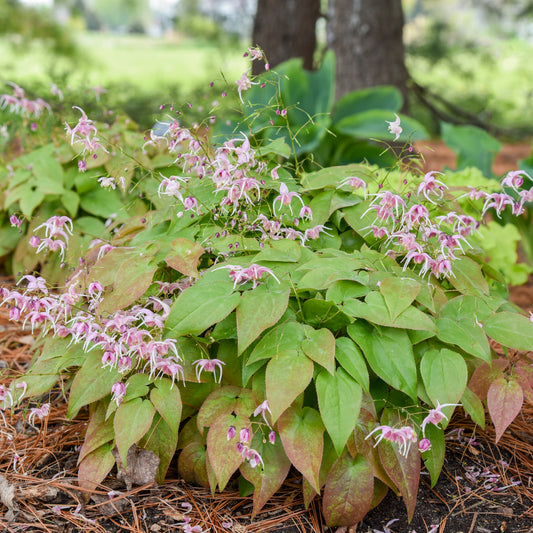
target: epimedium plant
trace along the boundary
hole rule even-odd
[[[403,496],[409,516],[413,515],[422,462],[436,484],[445,457],[445,427],[458,404],[482,427],[487,409],[499,439],[526,400],[533,401],[531,359],[533,323],[505,298],[502,278],[469,243],[485,212],[523,207],[526,197],[509,207],[497,194],[466,186],[449,188],[437,173],[418,174],[400,160],[392,170],[359,163],[306,172],[291,159],[291,149],[282,138],[255,137],[244,128],[219,144],[206,134],[208,126],[188,127],[174,118],[158,125],[144,147],[150,157],[164,153],[172,158],[171,172],[147,171],[142,188],[154,208],[116,223],[109,238],[94,243],[60,293],[54,293],[38,273],[24,275],[25,288],[1,291],[13,319],[21,318],[41,331],[40,347],[29,371],[0,392],[3,408],[14,407],[24,398],[42,398],[60,380],[68,397],[68,417],[73,418],[85,407],[90,411],[87,432],[79,454],[79,485],[90,489],[102,481],[117,462],[119,470],[130,461],[128,453],[135,445],[159,457],[157,480],[161,483],[176,451],[182,478],[221,491],[237,476],[253,490],[254,516],[280,487],[292,466],[302,474],[305,503],[322,494],[325,519],[330,526],[353,526],[391,490]],[[56,215],[41,224],[43,248],[66,250],[72,231],[70,218]],[[91,141],[99,132],[84,113],[76,125],[68,127],[69,142]],[[405,124],[391,113],[388,130],[398,138]],[[243,101],[253,81],[245,74],[236,84]],[[33,421],[46,416],[48,403],[32,409]],[[503,186],[514,183],[520,173],[509,173]],[[252,58],[262,59],[262,52],[253,48]],[[503,347],[496,354],[491,339]]]

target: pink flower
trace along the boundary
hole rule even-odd
[[[236,434],[236,430],[235,426],[231,425],[233,426],[229,426],[227,432],[227,439],[228,441],[233,439],[234,438]]]
[[[442,413],[442,408],[450,406],[458,406],[461,404],[445,404],[441,405],[437,400],[437,406],[435,409],[431,409],[426,417],[421,424],[421,428],[424,435],[425,435],[425,428],[428,423],[435,425],[437,425],[444,419],[448,420],[448,417]]]
[[[111,401],[115,401],[117,405],[118,407],[123,400],[126,393],[127,385],[121,382],[115,382],[111,389],[112,396]]]
[[[244,103],[242,97],[242,91],[244,91],[250,89],[253,84],[257,84],[257,82],[252,82],[248,77],[248,75],[246,71],[245,73],[243,73],[240,79],[235,82],[237,85],[239,97],[239,98],[243,104]]]
[[[242,428],[240,431],[239,436],[239,440],[242,444],[246,444],[250,442],[251,438],[251,434],[249,429],[247,428]]]
[[[301,197],[298,193],[289,191],[287,185],[284,183],[280,183],[280,195],[275,198],[273,204],[273,209],[276,216],[276,205],[279,201],[280,205],[280,208],[284,206],[288,206],[292,215],[293,213],[291,205],[292,199],[296,197],[300,201],[303,207],[305,205]]]
[[[429,450],[431,447],[431,443],[429,439],[425,438],[424,438],[420,440],[418,448],[421,453],[422,451],[422,453]]]
[[[196,377],[198,382],[200,382],[201,373],[204,371],[213,373],[215,378],[215,382],[220,383],[222,378],[222,365],[225,365],[225,363],[218,359],[199,359],[193,362],[193,364],[196,365]],[[216,373],[218,368],[221,371],[217,380]]]
[[[255,410],[253,414],[253,416],[257,416],[262,415],[267,425],[270,426],[270,425],[267,420],[265,414],[267,412],[271,414],[271,411],[269,407],[269,403],[268,400],[266,400],[260,404]]]
[[[343,186],[345,185],[349,185],[352,189],[356,190],[361,188],[362,189],[363,189],[364,196],[366,199],[366,193],[367,185],[365,181],[360,178],[356,177],[348,177],[343,180],[339,184],[338,188]]]
[[[318,239],[321,232],[328,233],[324,230],[329,229],[324,225],[317,225],[313,227],[306,230],[305,229],[304,235],[302,240],[303,244],[309,240],[313,240]]]
[[[407,456],[411,443],[417,441],[417,437],[412,427],[406,426],[399,428],[394,428],[387,425],[381,425],[376,428],[367,435],[366,440],[377,431],[381,431],[381,432],[374,446],[376,446],[384,439],[390,442],[399,444],[399,448],[400,454]]]
[[[311,208],[308,206],[304,205],[301,209],[298,216],[304,220],[308,220],[308,221],[312,220],[313,214]]]
[[[442,182],[435,179],[434,174],[443,174],[440,172],[432,171],[425,174],[422,183],[419,185],[417,193],[419,196],[422,195],[431,203],[435,203],[430,197],[430,195],[435,195],[441,200],[443,196],[443,189],[447,188]]]
[[[531,177],[525,171],[521,170],[512,171],[508,172],[506,176],[501,183],[502,187],[506,186],[510,187],[516,191],[522,186],[524,181],[523,177],[526,177],[533,181]]]
[[[24,221],[20,219],[15,215],[11,215],[10,218],[10,224],[12,227],[16,227],[20,228],[23,222]]]
[[[403,130],[401,126],[400,125],[401,120],[399,116],[395,113],[396,120],[394,121],[385,121],[389,124],[388,128],[389,132],[395,135],[394,141],[398,140],[398,139],[401,134]]]
[[[276,440],[276,436],[275,431],[274,432],[273,430],[269,432],[269,442],[274,445]]]
[[[253,264],[246,268],[240,266],[230,265],[221,266],[217,268],[228,268],[230,271],[229,275],[234,282],[234,288],[239,284],[242,285],[252,280],[252,289],[258,287],[258,281],[262,279],[263,274],[267,273],[273,277],[280,284],[279,280],[275,275],[271,269],[255,264]]]
[[[44,403],[46,404],[42,404],[40,408],[31,408],[30,410],[30,414],[28,418],[28,422],[32,425],[36,416],[40,420],[41,420],[47,416],[48,416],[50,409],[50,403]]]

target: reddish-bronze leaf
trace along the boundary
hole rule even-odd
[[[178,471],[180,476],[187,482],[192,483],[196,483],[206,488],[209,488],[209,483],[206,468],[206,458],[207,454],[205,445],[200,442],[194,441],[185,446],[178,458]]]
[[[482,401],[486,398],[489,387],[493,381],[503,376],[503,372],[510,362],[507,359],[501,358],[500,359],[494,360],[490,366],[488,363],[483,363],[476,368],[473,373],[469,383],[468,388],[478,396]]]
[[[310,407],[299,408],[291,407],[284,412],[278,421],[278,428],[285,452],[292,463],[304,476],[318,493],[320,492],[319,473],[322,460],[324,440],[323,435],[325,428],[318,412]]]
[[[487,395],[487,404],[490,415],[495,427],[495,442],[497,443],[505,430],[519,413],[523,403],[523,391],[519,384],[513,379],[508,381],[502,377],[493,382],[490,386]]]
[[[115,443],[109,442],[88,454],[84,458],[80,463],[78,469],[78,483],[81,488],[90,490],[94,490],[97,486],[107,475],[115,464],[115,460],[112,451]]]
[[[222,492],[233,473],[238,469],[244,459],[237,449],[238,438],[240,430],[244,428],[252,429],[248,418],[243,416],[234,416],[230,414],[221,414],[211,425],[207,437],[207,450],[209,461],[214,471],[219,488]],[[234,426],[236,429],[236,435],[232,440],[227,438],[229,426]]]
[[[323,512],[328,526],[353,526],[363,519],[371,507],[374,493],[374,478],[372,466],[362,455],[357,455],[354,459],[346,450],[334,464],[326,481],[323,499]]]
[[[204,252],[204,250],[200,245],[185,238],[177,238],[172,241],[171,245],[172,251],[170,251],[164,259],[168,266],[187,276],[196,277],[199,275],[197,270],[199,259]]]

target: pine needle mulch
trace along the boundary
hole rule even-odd
[[[236,489],[213,495],[207,490],[187,484],[179,479],[173,463],[164,484],[135,487],[129,491],[111,474],[97,490],[83,492],[77,485],[77,451],[82,444],[87,421],[82,412],[73,422],[66,419],[66,400],[61,390],[53,390],[50,396],[51,410],[46,419],[29,424],[27,406],[2,412],[6,422],[0,419],[0,532],[84,532],[93,533],[130,532],[134,533],[180,531],[188,519],[193,532],[200,531],[248,533],[273,532],[287,533],[328,531],[321,516],[320,499],[315,499],[308,509],[304,508],[301,492],[301,476],[293,472],[280,490],[252,521],[252,497],[241,497]],[[460,530],[449,529],[452,518],[461,516],[462,523],[471,523],[463,532],[496,531],[479,526],[479,513],[495,508],[499,515],[498,524],[508,524],[500,518],[508,512],[520,525],[533,523],[533,405],[524,405],[522,412],[494,447],[494,428],[488,423],[484,432],[463,415],[456,415],[448,428],[447,448],[456,459],[454,470],[446,463],[438,485],[432,490],[424,477],[421,484],[427,506],[430,500],[440,505],[438,533]],[[7,385],[13,378],[21,375],[31,363],[33,335],[19,325],[9,321],[5,309],[0,308],[0,384]],[[394,518],[391,506],[377,507],[359,528],[338,528],[339,533],[379,530],[386,531],[386,520]],[[489,489],[482,480],[487,470],[498,481]],[[506,496],[503,504],[493,503],[496,493]],[[480,465],[475,471],[482,474],[479,479],[472,478],[472,464]],[[417,520],[416,513],[412,528],[388,530],[411,532]],[[516,527],[513,532],[529,530]],[[502,533],[508,527],[500,525]]]

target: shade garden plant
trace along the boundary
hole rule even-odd
[[[533,322],[507,300],[505,280],[470,242],[486,215],[509,210],[519,216],[530,198],[523,194],[510,204],[498,193],[461,185],[448,186],[440,173],[418,171],[403,116],[391,114],[383,124],[384,138],[408,138],[393,167],[383,168],[363,162],[306,171],[290,119],[299,102],[280,102],[277,91],[263,104],[280,119],[276,138],[253,131],[258,109],[246,100],[248,89],[279,87],[280,76],[270,69],[255,80],[244,74],[235,87],[242,114],[229,137],[212,134],[213,113],[204,123],[188,126],[185,114],[168,109],[168,119],[157,124],[132,158],[119,137],[110,140],[81,109],[67,121],[67,142],[75,149],[77,172],[102,156],[127,162],[131,180],[115,175],[91,176],[92,186],[125,191],[120,214],[92,241],[80,259],[70,263],[69,247],[76,234],[76,222],[60,204],[50,218],[30,221],[32,245],[50,261],[59,255],[68,277],[59,291],[38,272],[24,272],[17,289],[2,288],[2,301],[12,316],[40,332],[34,360],[28,372],[0,391],[3,416],[30,400],[29,422],[36,424],[47,416],[50,391],[58,382],[67,399],[69,419],[88,408],[89,421],[78,459],[79,486],[92,490],[116,466],[121,472],[140,448],[158,458],[157,482],[162,482],[175,453],[181,478],[220,491],[237,480],[253,494],[253,511],[256,515],[283,483],[292,466],[301,473],[305,504],[321,494],[325,521],[331,526],[353,526],[383,499],[389,489],[403,497],[409,517],[413,516],[421,470],[425,467],[435,485],[444,462],[446,425],[459,405],[481,427],[487,410],[498,440],[526,401],[533,400],[531,360]],[[504,188],[531,179],[523,172],[510,172],[503,181]],[[264,59],[260,49],[249,50],[255,60]],[[312,115],[301,131],[317,126]]]

